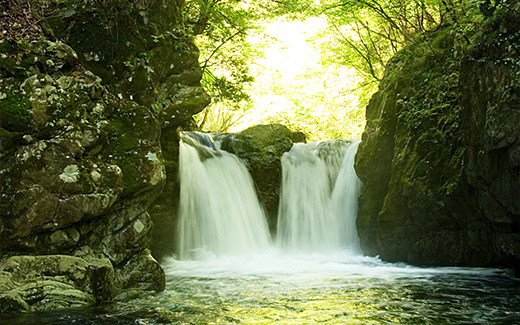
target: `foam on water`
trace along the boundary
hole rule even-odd
[[[386,279],[404,277],[408,278],[433,276],[441,274],[493,274],[500,271],[495,269],[479,268],[446,267],[428,268],[416,267],[404,264],[389,263],[383,262],[378,258],[359,255],[354,255],[349,251],[340,251],[323,254],[316,253],[310,254],[292,254],[275,249],[248,257],[226,256],[215,257],[207,255],[203,258],[196,260],[178,260],[174,258],[167,259],[164,264],[166,274],[170,277],[227,278],[240,278],[244,277],[282,279],[320,279],[333,277],[346,278],[375,278]]]

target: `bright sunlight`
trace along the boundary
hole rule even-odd
[[[249,65],[250,74],[256,79],[244,88],[251,99],[244,104],[248,107],[242,110],[226,110],[226,103],[212,103],[208,109],[213,112],[203,129],[209,131],[238,132],[256,124],[275,123],[283,124],[295,131],[305,132],[308,140],[320,140],[340,138],[360,138],[365,123],[364,108],[359,102],[359,94],[355,91],[362,81],[354,69],[328,60],[324,51],[334,39],[328,31],[329,26],[324,18],[312,17],[304,21],[280,19],[264,23],[261,30],[247,38],[247,42],[262,54]],[[223,120],[232,121],[225,129],[219,125]]]

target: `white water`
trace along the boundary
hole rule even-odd
[[[234,156],[221,152],[183,144],[181,148],[181,187],[182,219],[180,233],[187,232],[182,238],[185,256],[193,256],[193,251],[201,250],[212,253],[193,259],[169,259],[163,264],[167,277],[167,289],[155,306],[164,311],[169,305],[174,322],[191,323],[299,324],[321,323],[342,324],[389,323],[487,323],[499,320],[513,324],[520,318],[518,290],[512,288],[509,279],[500,270],[457,268],[421,268],[382,262],[377,258],[363,256],[360,252],[355,226],[357,201],[360,185],[353,168],[353,159],[359,143],[338,143],[297,145],[283,157],[283,183],[278,246],[270,245],[266,226],[250,180],[245,169]],[[224,204],[236,205],[247,200],[255,212],[228,211]],[[238,190],[234,175],[247,179]],[[254,222],[244,215],[256,215]],[[231,254],[238,249],[241,254]]]
[[[331,197],[332,215],[338,220],[340,237],[340,246],[349,250],[352,252],[361,254],[361,250],[356,226],[356,222],[358,207],[358,198],[361,188],[361,183],[355,172],[354,165],[354,160],[360,141],[355,141],[347,148]]]
[[[254,188],[253,182],[247,170],[243,164],[235,155],[222,151],[216,151],[203,146],[184,135],[185,141],[181,141],[180,150],[180,163],[179,174],[181,186],[180,193],[178,235],[178,252],[181,259],[198,258],[212,256],[244,255],[259,253],[266,250],[270,247],[270,237],[264,213],[258,201]]]
[[[357,199],[360,188],[360,182],[355,173],[353,166],[354,158],[359,142],[355,141],[346,145],[338,145],[332,146],[326,143],[295,144],[291,150],[283,155],[282,160],[283,177],[280,198],[278,226],[278,242],[281,247],[292,252],[329,252],[347,248],[353,253],[360,253],[355,221],[357,213]],[[342,161],[339,167],[337,161]]]
[[[211,139],[206,134],[183,134],[180,150],[180,195],[178,237],[178,252],[181,259],[210,260],[214,257],[257,255],[274,252],[264,214],[257,198],[252,180],[246,168],[236,156],[213,147]],[[282,156],[283,177],[281,185],[277,244],[280,252],[293,253],[328,253],[348,250],[350,254],[359,255],[360,251],[355,224],[360,183],[353,168],[354,157],[359,141],[334,140],[326,142],[302,144],[295,144],[291,150]]]

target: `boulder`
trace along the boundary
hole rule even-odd
[[[280,184],[281,186],[281,158],[283,154],[291,149],[294,142],[305,142],[305,136],[300,132],[293,132],[285,126],[278,124],[269,124],[267,125],[257,125],[235,134],[227,134],[214,137],[217,142],[221,142],[221,148],[238,156],[243,161],[250,172],[256,186],[259,199],[265,211],[269,227],[272,233],[276,232]]]
[[[0,263],[0,274],[2,274],[0,285],[2,292],[0,300],[0,311],[5,312],[23,309],[40,310],[73,307],[87,306],[106,301],[111,295],[114,272],[111,263],[100,261],[87,261],[81,258],[67,255],[46,255],[44,256],[16,256],[6,259]]]

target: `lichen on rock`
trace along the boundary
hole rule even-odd
[[[18,17],[13,12],[23,7],[27,34],[15,33],[0,41],[0,218],[0,273],[0,307],[1,311],[50,309],[90,305],[109,300],[126,289],[159,290],[164,289],[164,272],[149,251],[153,222],[147,210],[161,192],[167,179],[175,183],[175,173],[167,169],[163,152],[175,151],[176,137],[172,140],[164,138],[164,134],[174,134],[178,124],[203,108],[210,100],[200,87],[200,69],[198,65],[198,52],[191,39],[179,29],[181,6],[177,1],[135,1],[115,2],[74,0],[65,2],[46,0],[1,4],[9,17]],[[170,110],[172,106],[177,115],[167,117],[162,113]],[[168,149],[164,150],[164,141],[168,141]],[[162,127],[173,131],[163,132]]]

